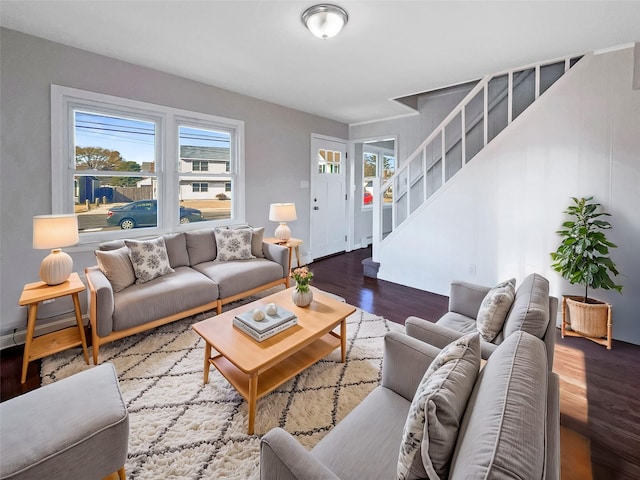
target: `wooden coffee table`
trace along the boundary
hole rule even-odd
[[[248,434],[253,435],[257,400],[266,395],[337,348],[341,346],[341,360],[344,364],[346,356],[346,318],[354,312],[355,308],[315,289],[313,301],[308,307],[302,308],[295,306],[291,299],[291,288],[194,324],[192,328],[205,340],[204,373],[204,384],[208,383],[210,365],[214,366],[229,382],[248,403],[249,416],[248,425]],[[257,342],[233,326],[233,318],[238,314],[272,302],[297,314],[298,324],[261,342]],[[332,331],[340,324],[340,335]],[[218,354],[211,356],[213,348]]]

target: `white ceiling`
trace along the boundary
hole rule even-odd
[[[349,13],[349,23],[337,37],[327,40],[318,39],[305,29],[300,19],[301,13],[314,1],[226,0],[177,1],[137,0],[58,1],[0,0],[0,22],[2,26],[65,44],[170,73],[346,123],[355,123],[407,114],[410,110],[392,99],[476,79],[486,74],[549,59],[640,41],[640,2],[546,1],[428,1],[334,0]]]

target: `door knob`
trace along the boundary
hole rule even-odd
[[[313,209],[315,210],[319,210],[319,207],[318,206],[314,206]]]

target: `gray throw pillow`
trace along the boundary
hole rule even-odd
[[[158,277],[175,271],[170,266],[164,239],[161,237],[156,239],[145,241],[125,240],[125,244],[129,249],[129,253],[135,274],[137,284],[145,283]]]
[[[215,230],[215,234],[217,253],[216,261],[248,260],[255,258],[251,251],[252,231],[248,229],[230,229],[217,227]]]
[[[480,365],[480,345],[478,333],[473,332],[458,339],[442,349],[428,368],[415,393],[403,431],[403,437],[398,460],[397,475],[398,479],[440,479],[447,478],[461,420],[477,377]]]
[[[136,279],[135,273],[129,255],[129,251],[128,247],[124,246],[114,250],[105,251],[95,250],[98,265],[100,269],[111,283],[113,291],[116,293],[133,284]]]
[[[479,309],[476,320],[476,328],[484,340],[491,343],[502,329],[515,297],[515,279],[511,279],[501,283],[491,289],[484,298]]]
[[[264,258],[264,254],[262,245],[263,241],[264,233],[264,227],[252,227],[248,225],[242,225],[238,226],[228,227],[233,230],[238,230],[247,229],[252,232],[251,249],[251,254],[257,258]]]

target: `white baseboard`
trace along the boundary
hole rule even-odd
[[[68,316],[40,325],[36,324],[34,336],[37,336],[55,331],[71,326],[76,326],[76,321],[75,316]],[[21,345],[25,343],[26,335],[26,329],[18,330],[13,334],[7,334],[0,337],[0,350],[18,345]],[[83,317],[83,323],[87,325],[87,319]]]

